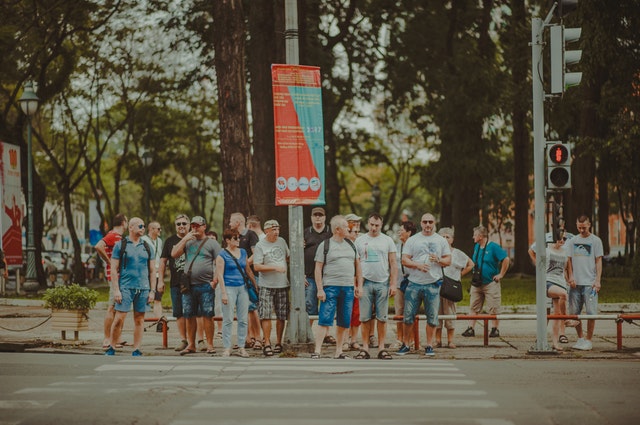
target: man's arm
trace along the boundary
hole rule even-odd
[[[510,260],[508,256],[502,260],[501,265],[501,269],[499,274],[493,277],[494,281],[498,282],[505,276],[507,271],[508,271]]]
[[[389,286],[389,295],[392,296],[395,294],[396,290],[398,277],[397,254],[396,252],[388,252],[389,262],[390,273]]]
[[[323,270],[324,263],[316,261],[315,266],[314,274],[317,288],[317,297],[319,301],[326,301],[326,295],[323,288],[322,274]]]
[[[602,257],[600,256],[601,257],[596,257],[595,263],[596,267],[596,279],[594,283],[594,288],[595,288],[597,292],[599,292],[601,287],[602,264]]]
[[[119,277],[119,266],[120,262],[119,257],[113,256],[110,261],[111,267],[111,288],[114,295],[114,301],[119,304],[122,300],[122,294],[121,294],[118,281]]]
[[[107,245],[102,238],[94,247],[96,251],[102,260],[107,263],[110,261],[109,257],[107,256],[106,249]]]

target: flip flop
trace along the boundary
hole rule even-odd
[[[393,358],[386,350],[381,350],[378,354],[378,359],[389,360]]]
[[[185,349],[179,352],[181,353],[178,353],[182,356],[189,354],[193,354],[196,353],[196,350],[192,349]]]
[[[559,337],[559,341],[560,343],[564,343],[565,344],[569,342],[569,341],[566,335],[560,335]]]
[[[258,340],[257,340],[254,342],[253,349],[257,351],[261,351],[263,348],[262,342]]]
[[[263,353],[265,356],[270,357],[274,355],[274,353],[271,346],[270,345],[266,345],[263,349]]]
[[[127,341],[122,341],[124,342],[118,343],[114,346],[116,347],[114,348],[122,348],[127,345],[128,345]]]
[[[334,359],[350,359],[350,357],[344,353],[342,353],[334,357]]]
[[[205,352],[208,354],[215,354],[216,352],[215,348],[211,348],[213,349],[209,349]]]
[[[370,355],[367,351],[363,350],[361,350],[355,358],[358,359],[370,359]]]

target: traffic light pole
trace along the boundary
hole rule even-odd
[[[532,18],[531,42],[532,56],[533,122],[534,146],[534,197],[535,203],[534,232],[536,244],[536,332],[537,338],[535,352],[550,352],[547,340],[546,289],[546,265],[545,212],[545,147],[544,124],[544,99],[543,76],[543,44],[544,22],[539,18]],[[551,19],[549,13],[547,20]]]

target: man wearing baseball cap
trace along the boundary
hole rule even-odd
[[[258,310],[265,343],[263,350],[264,355],[269,357],[282,352],[282,339],[286,321],[289,315],[289,282],[287,278],[287,265],[290,254],[287,244],[283,238],[279,237],[280,226],[277,220],[270,219],[266,221],[263,227],[267,236],[256,244],[253,257],[254,267],[260,276],[258,280],[259,290],[259,299]],[[272,349],[270,340],[271,332],[271,315],[274,311],[276,316],[276,344]]]
[[[183,313],[186,325],[187,340],[188,346],[179,353],[182,355],[196,353],[196,338],[197,322],[196,317],[203,317],[205,335],[207,342],[207,353],[212,354],[216,352],[213,346],[214,328],[214,323],[212,319],[214,315],[215,287],[217,283],[214,279],[215,275],[215,260],[222,249],[218,242],[206,236],[206,220],[200,216],[194,216],[191,220],[191,229],[171,251],[171,257],[178,258],[185,252],[185,264],[184,269],[185,273],[190,273],[191,289],[182,294]]]
[[[331,230],[326,223],[326,216],[324,208],[320,207],[314,207],[311,213],[311,221],[312,225],[306,228],[303,233],[304,243],[305,284],[305,300],[306,310],[308,315],[318,315],[318,307],[317,288],[314,275],[315,271],[315,256],[318,245],[325,240],[332,236]],[[335,344],[336,342],[333,336],[327,334],[324,343]],[[313,319],[309,322],[313,325]]]

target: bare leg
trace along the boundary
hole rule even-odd
[[[427,346],[432,346],[433,348],[433,342],[435,334],[436,328],[435,326],[432,326],[428,324],[426,326],[426,335],[427,343],[426,341]]]
[[[196,340],[197,326],[198,328],[196,317],[190,318],[185,318],[186,329],[186,333],[188,345],[185,350],[196,351]]]
[[[283,320],[276,320],[276,332],[277,344],[282,344],[282,339],[285,327],[285,321]]]
[[[315,345],[315,351],[313,352],[320,354],[321,352],[323,342],[325,337],[328,333],[329,329],[329,327],[325,326],[318,326],[318,328],[316,332]]]
[[[181,317],[177,319],[176,320],[176,321],[180,337],[183,340],[187,340],[186,327],[186,322],[184,318],[185,317]]]
[[[104,319],[104,323],[103,330],[104,334],[103,345],[104,346],[112,345],[111,340],[111,330],[115,315],[115,310],[113,305],[109,305]],[[116,342],[120,342],[117,339]]]
[[[342,347],[344,340],[345,342],[345,337],[348,331],[348,328],[345,328],[338,326],[336,328],[336,336],[337,338],[335,358],[341,355],[342,353]]]
[[[207,344],[207,348],[210,352],[214,349],[213,345],[213,341],[214,337],[215,327],[213,319],[209,317],[203,317],[203,326]]]
[[[272,324],[270,319],[266,319],[268,320],[261,320],[260,323],[261,323],[262,331],[264,336],[265,346],[267,346],[271,345],[270,338],[271,334]]]
[[[123,329],[123,324],[127,314],[127,312],[123,312],[115,311],[114,319],[113,320],[111,330],[111,341],[119,341],[121,337],[122,327]]]
[[[386,322],[376,320],[377,322],[378,343],[381,351],[385,349],[386,331]]]
[[[141,345],[144,329],[144,320],[145,312],[134,312],[134,322],[133,345],[133,349],[139,349]]]
[[[361,333],[363,344],[363,350],[368,352],[370,348],[369,347],[369,335],[370,335],[372,319],[365,322],[361,322]],[[337,328],[340,329],[340,327]]]

